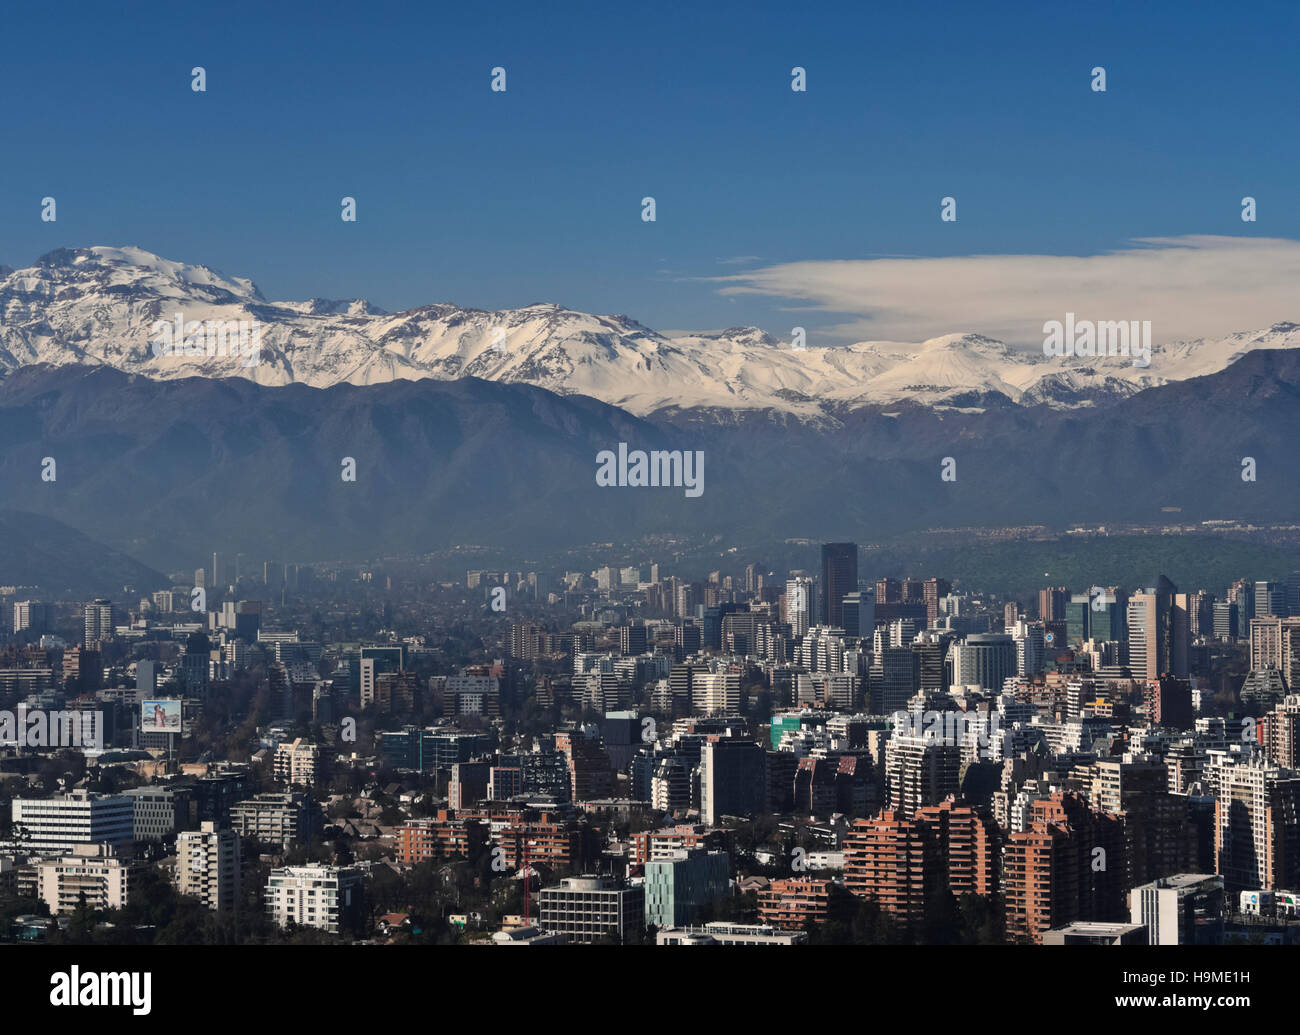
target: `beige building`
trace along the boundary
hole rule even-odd
[[[52,913],[71,913],[76,909],[83,895],[88,906],[93,909],[120,909],[126,904],[130,886],[131,862],[118,856],[113,848],[106,844],[77,845],[70,854],[45,860],[37,865],[37,897],[44,901]]]
[[[205,821],[199,831],[184,831],[178,834],[176,882],[179,893],[197,898],[210,910],[221,911],[233,908],[239,897],[241,885],[241,848],[239,836],[232,829],[218,829],[214,822]]]
[[[273,762],[275,780],[290,786],[311,786],[322,776],[320,747],[301,738],[297,738],[292,743],[280,744],[276,749]]]
[[[1293,688],[1295,678],[1300,675],[1300,617],[1280,618],[1273,616],[1254,617],[1250,623],[1251,670],[1276,669],[1281,672],[1288,688]]]

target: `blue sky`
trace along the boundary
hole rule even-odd
[[[255,280],[270,298],[365,297],[390,310],[441,300],[493,309],[549,300],[587,311],[625,313],[661,330],[758,324],[781,336],[795,323],[839,339],[931,329],[967,314],[914,313],[922,299],[880,321],[876,304],[854,306],[855,285],[824,289],[804,276],[830,260],[1018,254],[1089,257],[1127,248],[1133,240],[1204,235],[1300,240],[1300,66],[1294,55],[1298,4],[1222,5],[1171,3],[970,4],[736,3],[630,5],[560,3],[26,6],[9,10],[0,44],[0,92],[7,100],[0,174],[0,262],[22,267],[53,247],[125,243]],[[1275,297],[1249,304],[1234,295],[1217,303],[1234,320],[1264,319],[1280,307]],[[766,275],[739,284],[710,279],[774,267],[800,276]],[[1236,280],[1257,279],[1272,250],[1239,266]],[[40,198],[58,198],[58,223],[40,222]],[[338,219],[342,195],[358,199],[356,224]],[[958,222],[939,221],[942,196],[958,199]],[[640,221],[640,198],[657,198],[658,222]],[[1259,221],[1242,223],[1240,198],[1257,198]],[[808,92],[790,91],[792,66],[807,68]],[[507,93],[490,92],[490,70],[507,68]],[[1089,89],[1093,65],[1107,68],[1107,93]],[[208,92],[190,90],[192,66],[207,68]],[[988,330],[995,315],[972,309],[969,329]]]

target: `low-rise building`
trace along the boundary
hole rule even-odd
[[[36,867],[37,895],[54,914],[73,912],[83,900],[90,909],[119,909],[125,906],[129,895],[133,865],[130,860],[119,857],[115,848],[109,844],[77,845],[70,853],[41,861]]]
[[[411,864],[429,860],[442,860],[456,857],[469,858],[475,848],[485,843],[487,838],[487,825],[476,818],[458,818],[454,810],[439,810],[435,818],[411,820],[397,828],[397,861]]]
[[[1045,931],[1042,936],[1042,945],[1147,945],[1147,927],[1142,924],[1109,923],[1092,921],[1078,921]]]
[[[796,945],[807,944],[809,935],[804,931],[780,930],[774,927],[760,924],[738,924],[719,921],[698,926],[665,928],[657,931],[656,940],[657,945]]]

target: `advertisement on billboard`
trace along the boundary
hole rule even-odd
[[[141,729],[143,733],[169,733],[178,734],[182,732],[182,701],[178,699],[155,699],[142,701],[142,714]]]

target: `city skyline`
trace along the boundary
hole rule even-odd
[[[1143,1022],[1288,1009],[1285,947],[1300,945],[1300,204],[1294,2],[877,5],[720,0],[691,4],[257,5],[194,8],[147,1],[105,8],[63,3],[8,11],[0,45],[6,150],[0,189],[0,961],[22,1031],[47,1009],[79,1007],[75,1022],[249,1016],[363,1027],[428,986],[437,1006],[509,1005],[516,1024],[566,1003],[565,1032],[650,1014],[771,1028],[774,1004],[842,1004],[852,1019],[863,978],[942,1032],[993,1011],[1002,1027],[1054,1025],[1063,1014]],[[760,990],[676,946],[813,979]],[[523,977],[474,951],[531,947]]]
[[[231,587],[211,586],[214,602],[194,598],[184,582],[130,608],[132,623],[110,599],[96,599],[75,610],[82,641],[76,651],[50,631],[68,628],[68,607],[24,600],[5,606],[11,612],[13,643],[2,656],[0,692],[38,690],[29,702],[53,701],[50,670],[32,666],[32,660],[62,650],[66,690],[83,702],[98,697],[101,709],[124,693],[108,684],[133,677],[144,711],[134,734],[117,719],[109,725],[117,741],[125,735],[156,746],[156,759],[167,767],[191,737],[205,736],[207,703],[219,687],[267,678],[272,688],[268,714],[283,716],[273,723],[274,779],[284,791],[257,794],[238,809],[235,835],[217,819],[192,828],[171,810],[172,793],[159,785],[142,785],[125,797],[101,794],[105,808],[117,809],[116,832],[65,841],[42,834],[45,811],[55,808],[81,809],[100,798],[86,792],[50,799],[14,799],[13,824],[24,832],[18,843],[46,853],[70,853],[107,885],[99,909],[122,909],[128,903],[130,872],[121,854],[129,848],[121,811],[133,801],[135,828],[154,831],[147,839],[176,833],[189,852],[225,874],[220,884],[195,883],[181,872],[182,887],[217,912],[239,907],[241,882],[240,843],[243,837],[282,839],[285,848],[315,835],[324,820],[313,812],[311,788],[326,777],[333,752],[320,740],[322,728],[335,730],[343,745],[353,740],[345,731],[360,721],[378,746],[390,743],[422,773],[427,765],[452,765],[448,804],[431,819],[412,818],[405,827],[401,860],[408,866],[445,853],[475,852],[491,846],[455,816],[486,794],[489,801],[510,788],[527,791],[510,765],[469,762],[501,733],[500,720],[516,709],[525,686],[512,672],[522,665],[537,669],[560,657],[572,657],[572,681],[562,698],[582,707],[587,719],[558,724],[554,734],[569,756],[569,801],[612,794],[623,779],[616,772],[649,750],[649,769],[627,769],[628,781],[651,780],[652,792],[641,806],[665,811],[678,831],[696,799],[671,766],[663,768],[657,723],[671,724],[675,739],[697,722],[724,734],[725,755],[702,754],[699,818],[708,827],[725,827],[724,818],[752,811],[759,799],[736,798],[742,787],[753,787],[751,766],[769,769],[788,752],[792,789],[795,814],[806,808],[811,822],[833,802],[865,802],[867,815],[850,823],[843,847],[844,886],[849,894],[892,903],[885,914],[903,930],[931,922],[924,890],[944,872],[882,875],[873,859],[885,844],[926,835],[932,824],[941,838],[957,838],[960,818],[962,852],[976,851],[976,869],[948,875],[953,894],[1006,898],[1005,936],[1012,941],[1054,944],[1076,940],[1116,939],[1116,944],[1143,943],[1149,938],[1221,941],[1241,910],[1259,908],[1258,881],[1269,891],[1290,872],[1281,848],[1238,847],[1228,838],[1246,836],[1226,813],[1215,821],[1211,856],[1188,839],[1200,823],[1176,819],[1178,794],[1188,795],[1186,807],[1204,799],[1207,790],[1192,763],[1204,743],[1211,766],[1226,767],[1216,779],[1238,782],[1251,793],[1300,793],[1300,773],[1291,778],[1300,696],[1288,696],[1300,659],[1295,623],[1300,622],[1300,569],[1278,579],[1237,579],[1223,594],[1181,590],[1163,575],[1137,579],[1132,593],[1113,587],[1048,586],[1039,591],[1033,613],[994,594],[953,590],[946,577],[847,577],[860,555],[858,543],[822,543],[823,573],[808,580],[799,571],[771,572],[761,565],[741,557],[729,564],[736,576],[715,572],[704,582],[683,582],[656,563],[565,574],[563,579],[471,569],[463,580],[469,599],[448,583],[441,587],[447,605],[497,629],[495,647],[485,641],[479,650],[503,652],[496,661],[463,667],[459,673],[429,678],[414,675],[431,655],[423,637],[408,637],[398,646],[375,645],[360,650],[359,684],[347,690],[346,668],[309,676],[311,729],[302,725],[301,665],[309,659],[338,657],[324,628],[323,642],[305,642],[298,631],[288,631],[309,601],[376,590],[407,612],[413,602],[403,587],[411,577],[360,573],[351,582],[358,590],[344,591],[294,565],[283,573],[264,563],[254,579],[240,579],[240,590],[281,589],[281,600],[232,600]],[[1097,752],[1093,762],[1102,783],[1063,781],[1028,798],[1046,810],[1025,828],[1008,831],[1010,800],[995,794],[990,813],[986,794],[957,782],[957,757],[979,766],[1023,749],[1025,736],[1043,737],[1054,753],[1079,734],[1103,744],[1118,733],[1124,737],[1124,753]],[[809,846],[794,849],[793,877],[772,880],[759,897],[758,923],[734,928],[748,937],[775,939],[774,944],[799,944],[805,938],[781,934],[833,924],[849,905],[833,876],[812,876],[819,869],[836,870],[834,845],[828,853]],[[1041,847],[1068,830],[1094,829],[1084,843],[1098,843],[1126,859],[1127,884],[1090,879],[1088,896],[1077,903],[1038,904],[1019,896],[1015,882],[1036,869],[1049,876],[1060,863],[1041,855]],[[627,907],[638,917],[642,898],[624,898],[641,885],[616,876],[579,875],[539,889],[541,933],[508,926],[501,935],[505,942],[591,940],[573,913],[564,889],[589,889],[622,903],[615,912],[619,941],[635,940]],[[324,925],[335,937],[370,925],[360,904],[370,872],[366,866],[306,867],[290,865],[270,873],[266,907],[281,926],[320,926],[313,909],[300,913],[279,891],[322,879],[348,881],[348,920]],[[646,890],[645,913],[673,917],[665,944],[732,937],[721,928],[692,926],[705,900],[677,888],[676,865],[655,874],[655,891]],[[146,644],[167,642],[169,613],[207,619],[193,625],[180,620],[175,630],[193,630],[181,654],[157,672],[154,661],[97,670],[103,650],[120,657],[126,629],[143,630]],[[884,781],[875,800],[868,769],[839,791],[817,791],[816,760],[826,747],[845,759],[874,756]],[[430,705],[443,715],[430,728],[431,737],[449,737],[452,753],[426,763],[423,745],[410,742],[413,725],[393,726],[398,716],[427,716]],[[682,860],[680,880],[710,880],[711,896],[728,894],[720,876],[695,875],[697,867],[722,867],[726,852],[688,847],[708,843],[691,840]],[[806,619],[807,609],[816,605],[827,614],[827,601],[842,589],[845,610],[852,602],[863,625],[861,636]],[[1218,920],[1194,928],[1158,917],[1166,890],[1179,902],[1189,893]],[[822,741],[821,723],[837,730],[879,730],[856,748]],[[1135,729],[1188,731],[1155,752],[1131,740]],[[1165,784],[1170,786],[1140,808],[1153,811],[1135,828],[1139,797],[1121,810],[1128,778],[1148,797]],[[538,685],[538,703],[564,711],[559,683],[551,675]],[[1240,688],[1219,666],[1246,647],[1248,676]],[[739,730],[754,721],[754,706],[773,709],[754,734],[771,739],[767,753]],[[52,869],[50,900],[62,912],[76,911],[76,899],[64,896]],[[1122,893],[1140,887],[1128,925],[1119,919]],[[572,634],[554,630],[556,617],[576,613],[590,618],[574,624]],[[212,643],[203,626],[221,642],[208,665],[192,665]],[[751,683],[753,661],[766,658],[768,668],[759,685]],[[640,683],[641,666],[666,675],[654,686]],[[58,744],[18,743],[18,752],[58,749]],[[1042,716],[1044,693],[1056,700],[1056,719]],[[1170,866],[1187,866],[1199,855],[1204,873],[1185,869],[1171,875]],[[582,627],[602,627],[601,637],[587,645]],[[561,836],[568,865],[585,866]],[[620,742],[614,730],[652,732]],[[79,749],[99,754],[116,749],[102,742]],[[740,675],[725,674],[739,659],[736,650],[745,656]],[[1134,856],[1136,836],[1146,839],[1143,851],[1157,854]],[[158,719],[165,705],[176,710],[176,720]],[[196,593],[207,580],[204,569],[195,570]],[[1005,841],[1001,862],[987,846]],[[589,770],[575,768],[579,744]],[[546,816],[529,820],[529,829],[546,827]],[[226,565],[218,551],[210,560],[218,571]],[[1234,718],[1232,709],[1236,701],[1248,715]],[[629,783],[629,802],[636,802],[639,792]],[[629,602],[647,614],[635,620]],[[264,676],[254,659],[266,656]],[[1228,905],[1228,899],[1241,892],[1241,903]],[[520,865],[518,844],[511,870]],[[1087,750],[1088,738],[1072,751]],[[900,658],[916,659],[899,669]]]

